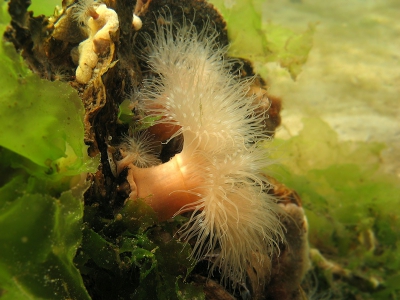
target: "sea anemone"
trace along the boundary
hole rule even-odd
[[[238,75],[231,72],[235,61],[226,59],[226,48],[219,45],[216,40],[218,33],[208,21],[200,32],[191,22],[184,20],[182,25],[166,22],[156,27],[154,40],[147,37],[145,60],[158,78],[146,81],[140,92],[140,106],[150,116],[155,116],[156,125],[174,128],[169,139],[183,135],[183,150],[166,163],[142,169],[134,164],[129,165],[128,178],[131,189],[130,199],[143,198],[155,210],[161,221],[184,212],[191,212],[190,220],[180,229],[180,239],[195,240],[191,257],[198,261],[205,258],[211,261],[210,274],[217,268],[221,271],[221,281],[225,283],[229,277],[234,288],[238,283],[245,283],[246,269],[252,268],[254,261],[267,267],[272,253],[283,239],[283,228],[279,219],[281,211],[274,198],[265,192],[270,188],[262,172],[272,163],[268,156],[268,150],[263,141],[270,138],[265,132],[263,125],[264,113],[260,113],[259,104],[248,92],[252,81],[240,79]]]
[[[73,14],[72,16],[74,20],[80,24],[85,25],[91,16],[94,20],[98,18],[98,14],[95,9],[100,4],[94,0],[81,0],[73,6]]]
[[[122,160],[118,161],[117,173],[119,173],[127,166],[132,163],[136,166],[140,168],[145,168],[153,166],[160,164],[160,160],[156,158],[156,153],[155,149],[157,145],[152,140],[150,135],[146,133],[140,133],[136,136],[130,137],[125,137],[124,141],[121,145],[120,150],[121,155],[124,157]]]

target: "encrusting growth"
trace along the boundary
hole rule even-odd
[[[78,48],[79,54],[79,64],[76,71],[76,80],[80,83],[88,83],[92,76],[93,70],[96,66],[98,61],[98,55],[104,52],[113,42],[109,33],[116,33],[119,28],[119,22],[117,14],[114,10],[109,8],[104,4],[99,3],[92,0],[82,0],[76,5],[74,14],[76,20],[84,25],[88,35],[88,38],[80,43]]]
[[[245,282],[246,269],[251,268],[254,261],[267,266],[271,255],[279,242],[283,241],[283,229],[278,215],[281,211],[274,198],[265,192],[269,187],[261,173],[271,163],[268,159],[268,151],[262,141],[269,139],[263,128],[262,121],[265,116],[258,111],[259,106],[253,97],[246,96],[252,80],[242,80],[230,72],[234,62],[225,59],[226,49],[219,47],[216,41],[218,33],[208,22],[199,33],[193,24],[185,20],[183,25],[175,26],[170,22],[156,26],[155,39],[147,41],[147,63],[159,77],[145,82],[140,94],[140,106],[150,116],[159,117],[155,124],[175,128],[170,134],[170,138],[183,135],[183,150],[166,163],[155,166],[144,168],[131,159],[119,161],[118,166],[120,170],[128,166],[128,178],[131,188],[130,199],[142,198],[156,211],[161,221],[184,212],[192,212],[190,219],[181,229],[181,238],[196,240],[191,256],[197,260],[207,257],[213,262],[209,272],[217,268],[221,269],[221,280],[225,283],[228,277],[234,285]],[[125,145],[123,156],[128,157],[126,149],[134,147]]]

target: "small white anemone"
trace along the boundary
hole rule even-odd
[[[118,174],[125,168],[130,164],[132,164],[140,168],[146,168],[158,165],[162,162],[157,158],[156,143],[152,139],[151,135],[145,132],[143,133],[139,133],[134,136],[129,136],[125,137],[123,141],[119,147],[123,159],[117,162],[117,172]]]
[[[97,12],[96,14],[95,8],[99,5],[99,2],[94,0],[81,0],[73,6],[73,19],[80,24],[83,25],[87,24],[87,20],[88,21],[90,17],[96,17]]]

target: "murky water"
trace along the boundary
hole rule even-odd
[[[364,0],[352,1],[336,0],[330,1],[308,0],[267,0],[263,5],[263,21],[271,21],[299,32],[304,31],[310,22],[318,24],[314,37],[314,43],[307,62],[295,83],[287,76],[271,76],[271,93],[282,96],[284,102],[283,125],[277,136],[285,138],[296,134],[302,128],[301,119],[308,116],[319,116],[329,124],[338,133],[341,140],[350,140],[370,142],[375,141],[386,143],[387,148],[382,154],[382,165],[385,170],[400,177],[400,25],[399,20],[400,2],[392,0]],[[268,67],[272,70],[280,69],[272,64]]]

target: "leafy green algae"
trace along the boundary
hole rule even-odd
[[[302,199],[310,226],[309,237],[311,245],[321,251],[326,256],[355,274],[361,274],[365,278],[371,277],[379,283],[379,287],[371,288],[349,287],[346,283],[332,284],[331,288],[341,292],[351,290],[352,295],[363,294],[364,299],[396,299],[400,294],[400,288],[397,281],[400,275],[400,221],[397,210],[400,202],[400,183],[398,179],[379,170],[380,152],[384,149],[384,145],[376,143],[340,142],[336,133],[325,123],[319,119],[303,119],[304,127],[298,136],[293,137],[287,141],[275,140],[275,144],[289,151],[285,157],[279,157],[283,166],[275,169],[275,175],[291,188],[297,191]]]
[[[27,193],[11,201],[4,202],[5,198],[1,197],[0,224],[1,231],[0,246],[0,294],[2,299],[52,299],[56,297],[60,299],[89,299],[78,270],[72,262],[81,238],[81,221],[83,212],[81,200],[70,191],[66,191],[57,199],[45,194]]]
[[[68,169],[75,170],[83,166],[86,147],[83,142],[83,124],[82,119],[84,112],[83,106],[77,92],[66,83],[58,82],[51,82],[41,79],[36,75],[27,70],[20,58],[11,45],[2,44],[0,50],[1,73],[0,84],[3,88],[0,91],[0,112],[2,116],[0,123],[0,145],[30,160],[39,167],[47,168],[46,172],[54,172],[63,165]],[[62,163],[68,160],[68,164]]]
[[[209,2],[216,6],[223,16],[227,23],[229,38],[232,42],[229,52],[232,56],[244,58],[263,64],[269,62],[277,62],[288,71],[294,80],[301,71],[301,67],[306,62],[310,49],[311,51],[313,37],[316,25],[314,24],[309,24],[308,29],[301,33],[297,33],[285,27],[262,20],[261,12],[266,1],[258,0],[240,1],[218,0],[210,0]],[[258,72],[262,72],[261,68]]]
[[[67,84],[42,80],[28,70],[20,57],[11,46],[2,42],[0,46],[0,115],[0,203],[0,294],[2,299],[90,299],[78,270],[72,262],[82,237],[81,228],[83,212],[83,193],[86,188],[85,184],[72,184],[71,178],[82,173],[97,170],[98,160],[88,159],[83,141],[83,106],[76,92]],[[0,22],[2,34],[8,21],[3,4]]]

